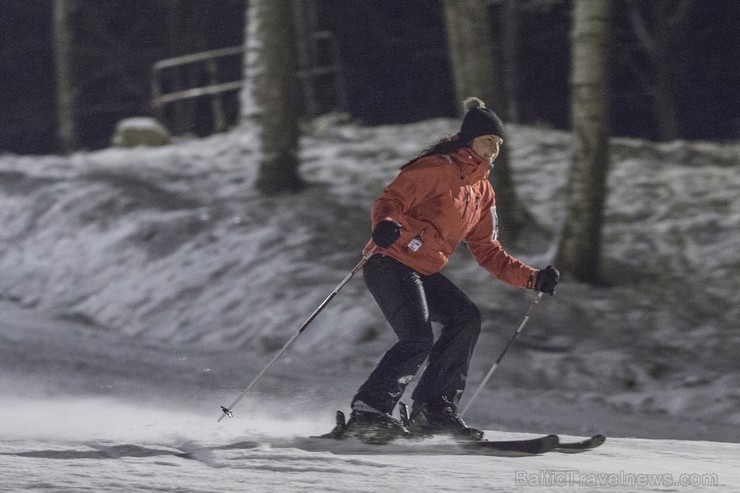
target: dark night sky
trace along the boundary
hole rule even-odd
[[[443,18],[439,2],[416,0],[322,0],[320,18],[324,28],[332,29],[339,43],[352,116],[367,124],[401,123],[441,116],[454,116],[456,105],[446,47]],[[0,150],[37,153],[55,150],[56,114],[50,1],[42,0],[1,0],[3,13],[0,17],[0,104],[6,117],[0,124]],[[697,1],[676,56],[686,61],[683,78],[678,83],[683,138],[720,140],[740,138],[740,67],[738,63],[740,40],[735,28],[740,21],[740,0]],[[566,130],[569,125],[568,81],[570,12],[567,0],[546,11],[528,12],[522,23],[521,71],[523,84],[517,91],[522,123],[545,124]],[[101,0],[109,3],[120,28],[111,32],[123,33],[133,52],[146,55],[129,59],[124,78],[113,77],[83,95],[91,101],[112,97],[125,100],[126,111],[100,113],[84,118],[81,124],[84,148],[106,147],[116,120],[132,114],[146,114],[149,110],[149,68],[155,60],[174,55],[162,28],[165,16],[162,2],[133,0],[121,6],[120,2]],[[625,16],[617,11],[612,86],[612,118],[614,135],[657,138],[647,95],[638,87],[629,64],[643,64],[639,56],[626,60],[624,54],[634,48],[634,41],[625,35]],[[178,49],[178,54],[241,44],[244,0],[213,0],[213,15],[197,17],[201,25],[183,25],[194,32]],[[93,41],[106,48],[85,61],[101,67],[107,54],[116,54],[115,43]],[[136,25],[136,15],[147,13],[149,21],[140,23],[136,36],[125,35],[126,27]],[[194,131],[208,132],[207,121]],[[493,8],[493,29],[498,21]]]

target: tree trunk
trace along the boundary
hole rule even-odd
[[[488,0],[443,0],[444,15],[456,96],[460,102],[469,96],[479,97],[506,122],[508,105],[504,100],[505,82],[496,74],[502,74],[501,63],[494,47],[487,7]],[[504,241],[516,241],[525,225],[533,220],[530,214],[518,199],[514,186],[505,142],[494,168],[491,178],[496,191],[496,198],[500,221],[500,232]]]
[[[59,148],[65,154],[71,153],[76,147],[77,142],[74,111],[76,95],[74,87],[72,64],[73,43],[70,20],[74,0],[54,0],[53,13],[55,60],[57,87],[58,142]]]
[[[300,110],[300,88],[298,82],[295,55],[295,32],[290,0],[250,0],[247,14],[246,57],[245,62],[246,80],[242,103],[242,118],[248,125],[255,124],[259,127],[261,155],[257,188],[263,193],[295,192],[303,189],[305,185],[298,172],[299,161],[298,156],[300,133],[298,118]]]
[[[688,20],[695,0],[652,0],[648,2],[640,2],[636,0],[628,0],[627,5],[630,22],[635,34],[647,56],[652,71],[641,78],[646,83],[646,89],[651,96],[659,140],[664,141],[675,140],[681,136],[681,123],[679,107],[679,93],[681,92],[682,68],[686,62],[679,52],[679,40],[683,40],[688,28]],[[652,21],[647,21],[646,16]]]
[[[259,77],[262,70],[258,62],[259,54],[261,43],[258,34],[260,9],[258,7],[259,2],[250,0],[247,4],[245,15],[245,30],[244,37],[245,49],[243,65],[243,76],[244,82],[243,89],[240,94],[241,98],[240,105],[242,122],[247,125],[255,125],[258,112],[255,101],[254,92],[255,80]]]
[[[571,104],[574,151],[570,173],[570,189],[566,220],[562,233],[556,263],[560,269],[571,274],[578,281],[596,283],[600,281],[601,232],[605,199],[609,157],[608,146],[609,131],[608,124],[608,45],[610,33],[611,0],[574,0],[573,7],[574,12],[571,39],[572,62],[571,67]]]
[[[503,19],[502,25],[503,33],[503,55],[505,60],[503,74],[506,90],[506,116],[509,122],[519,122],[520,120],[518,101],[519,93],[519,88],[521,84],[519,68],[519,61],[520,57],[519,52],[520,39],[519,30],[519,4],[518,0],[504,0]]]

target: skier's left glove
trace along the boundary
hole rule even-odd
[[[559,280],[560,275],[559,271],[550,265],[549,265],[544,269],[537,271],[534,286],[535,290],[547,294],[554,295],[556,286]]]

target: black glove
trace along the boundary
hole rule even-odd
[[[382,248],[389,248],[400,236],[401,224],[395,221],[389,220],[383,220],[377,224],[372,234],[372,239],[376,245]]]
[[[560,275],[559,271],[550,265],[548,265],[545,269],[539,270],[536,275],[535,286],[535,290],[552,295],[554,295],[556,286],[559,280]]]

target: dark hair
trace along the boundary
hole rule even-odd
[[[460,148],[469,146],[468,143],[460,139],[458,135],[456,135],[451,137],[442,139],[424,150],[414,158],[402,166],[401,169],[404,169],[420,159],[428,156],[448,154]]]

